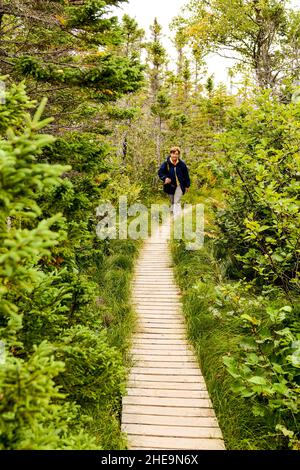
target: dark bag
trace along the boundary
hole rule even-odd
[[[176,185],[175,185],[171,183],[166,183],[168,184],[164,184],[164,192],[168,194],[174,194],[176,189]],[[168,160],[166,161],[167,167],[167,171],[169,175],[170,172],[170,168]]]

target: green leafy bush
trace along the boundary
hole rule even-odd
[[[0,203],[1,207],[0,222],[0,338],[5,350],[0,372],[0,449],[94,449],[109,445],[104,425],[99,436],[92,419],[106,423],[114,448],[125,446],[117,421],[124,386],[126,369],[123,364],[122,353],[112,346],[100,313],[109,310],[110,305],[96,305],[99,298],[99,276],[103,276],[101,261],[105,256],[105,245],[97,241],[89,222],[81,221],[82,207],[75,211],[75,221],[71,220],[68,203],[84,194],[83,188],[76,194],[72,181],[61,180],[60,175],[70,172],[70,167],[46,163],[42,153],[45,146],[53,145],[53,136],[39,133],[51,120],[40,120],[45,103],[43,102],[32,118],[26,111],[35,105],[25,96],[24,85],[7,90],[7,104],[11,106],[10,93],[14,94],[16,107],[23,100],[23,111],[12,118],[13,128],[6,123],[6,133],[0,142],[0,164],[1,174]],[[123,288],[128,289],[130,261],[120,257],[116,272],[126,269],[127,275]],[[63,213],[58,213],[44,197],[62,190],[57,203]],[[84,240],[93,253],[86,255],[78,249]],[[0,107],[0,117],[6,114],[6,104]],[[92,203],[86,199],[91,214],[97,198]],[[128,293],[123,292],[122,297],[128,301]],[[96,264],[95,259],[98,254],[101,260]]]
[[[245,101],[230,111],[228,118],[225,133],[219,137],[220,144],[226,159],[222,159],[228,195],[226,207],[218,212],[217,219],[222,235],[219,239],[220,253],[225,256],[225,251],[233,256],[237,271],[242,268],[248,279],[255,278],[258,285],[262,286],[267,283],[279,285],[288,293],[291,289],[299,291],[299,264],[300,248],[299,241],[300,219],[299,215],[300,163],[298,150],[300,134],[300,107],[292,103],[287,105],[278,102],[269,92],[264,92],[252,100]]]
[[[291,306],[284,306],[280,308],[269,307],[259,317],[245,313],[240,316],[240,321],[245,331],[243,338],[239,345],[239,352],[232,355],[224,356],[224,362],[233,379],[232,391],[251,402],[253,415],[264,417],[274,428],[279,433],[276,437],[280,442],[280,433],[288,439],[291,447],[300,450],[299,432],[300,434],[299,419],[300,401],[299,397],[300,389],[299,385],[300,373],[300,334],[294,334],[288,326],[287,317],[292,311]]]

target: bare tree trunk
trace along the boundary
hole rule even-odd
[[[123,138],[122,147],[123,163],[125,165],[127,157],[128,144],[127,137],[127,131],[125,131]]]
[[[254,3],[258,5],[255,9],[256,13],[256,21],[259,26],[259,31],[253,54],[253,59],[255,71],[258,83],[261,88],[273,88],[275,84],[273,77],[273,68],[271,51],[271,47],[273,43],[276,32],[276,28],[273,20],[271,19],[264,18],[258,0],[254,0]]]
[[[162,122],[161,117],[158,117],[158,129],[156,141],[156,150],[157,164],[161,163],[160,162],[161,156],[161,142],[162,126]]]

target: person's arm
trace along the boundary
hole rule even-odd
[[[158,175],[160,179],[164,182],[165,182],[166,178],[169,178],[169,175],[167,169],[167,163],[165,162],[164,161],[160,168],[158,172]]]
[[[190,180],[189,171],[187,166],[185,164],[185,184],[186,188],[190,188],[191,181]]]

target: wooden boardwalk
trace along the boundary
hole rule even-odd
[[[168,241],[170,228],[170,220],[156,232],[157,233],[146,241],[139,258],[136,268],[133,286],[133,299],[138,316],[138,329],[134,336],[132,353],[134,362],[129,378],[128,395],[123,398],[122,421],[122,429],[128,436],[129,449],[150,449],[181,450],[185,449],[204,450],[225,450],[223,439],[207,390],[205,383],[192,349],[187,342],[179,292],[174,280]]]

